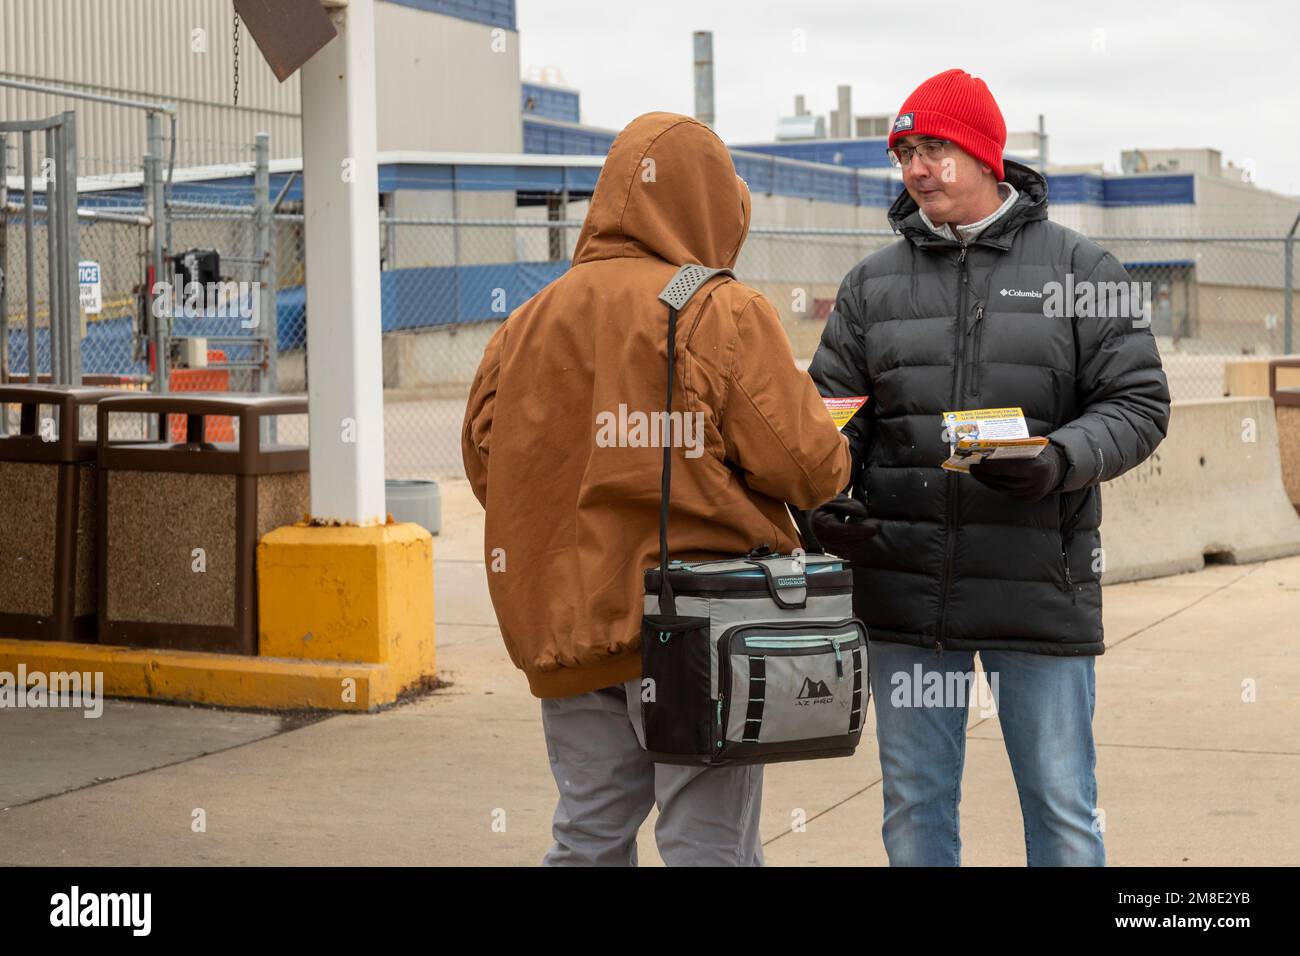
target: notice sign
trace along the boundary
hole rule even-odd
[[[102,292],[100,266],[97,262],[86,260],[81,260],[78,265],[81,309],[87,314],[99,314],[102,310]]]
[[[851,396],[847,397],[822,397],[824,402],[837,429],[842,430],[847,423],[868,400],[868,396]]]

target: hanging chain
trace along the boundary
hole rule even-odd
[[[239,88],[239,46],[240,18],[238,13],[236,12],[233,19],[233,43],[234,65],[233,81],[234,85],[233,91],[234,105],[238,106]]]

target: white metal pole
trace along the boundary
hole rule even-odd
[[[311,503],[313,518],[366,525],[385,520],[383,406],[381,337],[373,0],[350,0],[346,7],[330,12],[339,34],[309,60],[302,69],[302,135],[306,247],[307,368],[310,435]]]

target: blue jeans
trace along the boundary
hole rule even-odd
[[[883,839],[891,866],[956,866],[960,864],[959,808],[969,703],[991,715],[996,707],[1019,796],[1024,823],[1027,863],[1031,866],[1105,866],[1105,854],[1096,807],[1095,753],[1091,725],[1095,702],[1094,657],[1058,657],[1014,651],[979,651],[989,686],[975,689],[960,675],[974,675],[974,651],[938,651],[895,643],[869,642],[870,682],[874,698],[884,797]]]

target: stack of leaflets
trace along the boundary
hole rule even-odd
[[[942,412],[944,435],[950,446],[950,457],[940,465],[946,470],[968,473],[971,465],[986,460],[1036,457],[1050,441],[1044,436],[1031,437],[1021,408],[996,408]]]

